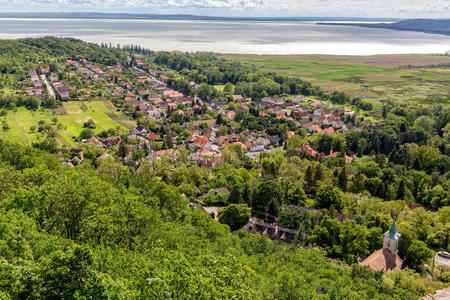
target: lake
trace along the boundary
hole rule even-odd
[[[450,36],[391,30],[385,29],[344,26],[320,25],[310,21],[220,21],[164,20],[104,19],[52,19],[0,18],[0,39],[11,39],[25,37],[34,37],[50,35],[61,37],[75,37],[90,42],[120,44],[138,44],[146,48],[157,50],[198,51],[208,51],[224,53],[257,54],[317,54],[358,55],[413,53],[442,53],[450,50]]]

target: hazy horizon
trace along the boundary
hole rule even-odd
[[[323,16],[328,17],[391,18],[444,18],[450,16],[450,3],[446,0],[435,0],[431,1],[411,0],[407,5],[402,1],[380,0],[365,1],[355,0],[165,0],[161,1],[155,0],[108,0],[104,1],[96,0],[34,0],[30,1],[20,0],[11,1],[7,0],[0,0],[3,13],[13,13],[17,12],[30,13],[39,11],[63,13],[78,12],[84,13],[89,12],[112,13],[167,14],[187,14],[205,16],[230,17],[315,17]]]

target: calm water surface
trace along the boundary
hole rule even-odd
[[[273,22],[255,21],[195,21],[165,20],[113,20],[61,19],[15,19],[0,19],[0,39],[45,36],[49,35],[61,37],[76,37],[86,41],[98,43],[102,42],[115,44],[137,44],[153,50],[208,51],[227,53],[258,54],[338,54],[361,55],[411,53],[442,53],[450,50],[450,36],[379,29],[344,26],[332,26],[318,25],[314,22],[298,21],[294,22],[288,21]]]

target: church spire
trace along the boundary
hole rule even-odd
[[[397,234],[396,225],[396,218],[394,218],[394,220],[391,226],[389,231],[389,235],[391,238],[395,238]]]

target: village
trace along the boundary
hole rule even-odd
[[[169,77],[145,64],[139,59],[135,59],[131,76],[121,76],[125,69],[120,63],[104,69],[89,61],[82,59],[78,61],[68,60],[64,63],[71,67],[94,84],[101,85],[111,96],[115,105],[132,118],[134,113],[138,112],[153,123],[152,129],[141,124],[123,134],[105,137],[94,136],[81,142],[93,144],[104,149],[104,156],[108,156],[112,148],[124,145],[127,153],[122,159],[127,166],[138,168],[143,161],[157,159],[164,155],[176,160],[181,148],[187,149],[190,153],[187,159],[202,167],[213,167],[222,165],[222,150],[229,145],[239,145],[245,154],[253,161],[257,161],[260,153],[282,147],[285,140],[295,135],[295,128],[302,130],[307,135],[318,133],[330,135],[380,125],[367,119],[359,118],[357,112],[342,106],[338,106],[301,96],[288,100],[270,97],[259,99],[247,99],[240,95],[232,94],[232,102],[212,102],[194,95],[186,95],[168,86]],[[75,87],[67,86],[56,73],[50,71],[50,66],[37,70],[31,70],[30,77],[33,87],[27,89],[29,95],[36,95],[46,101],[48,97],[56,97],[59,101],[72,100],[86,100],[93,94],[89,88],[77,93]],[[246,128],[234,128],[230,125],[236,118],[238,110],[249,111],[250,107],[256,112],[258,117],[266,117],[293,124],[293,130],[287,130],[283,139],[278,135],[271,135]],[[304,145],[297,150],[313,158],[338,156],[339,152],[320,153],[308,145]],[[71,149],[69,159],[63,163],[73,167],[83,161],[82,149]],[[181,125],[176,128],[165,122],[169,117],[178,121]],[[347,164],[357,158],[355,154],[345,155],[345,160]],[[194,82],[189,82],[194,91],[200,86]],[[49,95],[45,94],[44,82]]]

